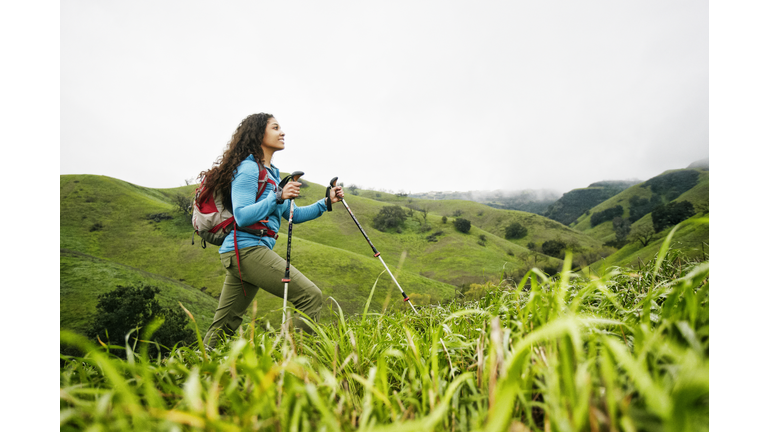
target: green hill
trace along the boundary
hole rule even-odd
[[[588,213],[579,217],[573,226],[575,230],[588,234],[604,242],[614,240],[615,236],[612,221],[608,220],[593,227],[591,223],[592,215],[617,206],[623,207],[621,217],[628,218],[634,226],[651,224],[651,213],[652,207],[648,204],[642,211],[648,211],[637,219],[633,220],[632,209],[639,200],[646,200],[650,203],[665,204],[673,201],[677,202],[686,201],[691,202],[697,210],[703,211],[708,210],[709,194],[709,171],[704,169],[683,169],[667,171],[645,182],[633,186],[610,198],[590,209]],[[683,181],[674,181],[682,177]]]
[[[89,175],[65,175],[60,177],[61,328],[82,329],[89,312],[95,305],[97,294],[113,289],[118,285],[148,283],[162,288],[161,298],[170,300],[182,297],[174,290],[194,291],[210,302],[188,300],[190,310],[204,322],[211,318],[225,276],[214,245],[202,250],[198,238],[192,246],[192,228],[188,220],[172,203],[177,194],[192,196],[195,185],[169,189],[145,188],[109,177]],[[533,266],[556,269],[562,261],[528,249],[529,242],[539,246],[548,239],[559,239],[580,250],[593,253],[601,248],[600,241],[540,216],[522,212],[494,209],[475,202],[415,200],[390,195],[390,203],[365,197],[371,191],[363,191],[359,197],[347,193],[347,202],[402,286],[417,305],[445,301],[455,296],[457,287],[522,273]],[[360,313],[373,285],[383,268],[340,202],[333,211],[316,220],[293,227],[292,263],[317,284],[325,294],[338,302],[346,313]],[[391,203],[403,205],[410,215],[399,231],[382,232],[373,228],[373,219],[380,209]],[[400,299],[399,291],[385,273],[378,282],[371,310],[381,310],[389,296],[392,301]],[[281,300],[265,293],[257,295],[259,315],[278,320]],[[306,181],[297,205],[307,205],[324,196],[325,187]],[[516,220],[528,227],[528,236],[510,241],[503,238],[504,227]],[[459,233],[453,226],[454,214],[471,220],[473,226],[468,234]],[[274,250],[284,257],[288,229],[285,222]],[[426,218],[418,209],[427,209]]]
[[[119,285],[126,286],[148,284],[160,288],[159,301],[162,306],[177,306],[179,301],[192,312],[199,325],[203,329],[210,325],[217,303],[213,297],[185,283],[107,260],[67,249],[60,249],[60,327],[84,333],[90,324],[96,307],[98,294],[112,290]]]
[[[544,216],[557,221],[565,225],[570,225],[587,211],[636,183],[628,181],[605,181],[594,183],[585,188],[575,189],[568,192],[555,202],[544,212]]]
[[[708,254],[709,234],[708,220],[709,204],[709,170],[698,168],[667,171],[645,182],[633,186],[594,207],[586,214],[581,216],[574,225],[574,229],[587,234],[603,242],[612,242],[617,239],[612,220],[607,220],[592,227],[593,215],[621,206],[621,217],[630,221],[632,233],[642,229],[653,230],[652,213],[652,206],[686,201],[691,203],[696,213],[689,219],[697,223],[686,223],[677,230],[674,236],[672,247],[684,255],[697,256]],[[673,227],[669,227],[655,234],[646,246],[637,241],[631,241],[600,263],[611,265],[636,265],[637,260],[646,261],[654,256],[667,234]]]

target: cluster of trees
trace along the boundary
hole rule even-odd
[[[161,306],[155,297],[160,291],[157,287],[143,285],[139,287],[129,286],[119,286],[113,290],[98,296],[95,318],[86,334],[90,338],[114,345],[125,346],[126,340],[126,335],[130,334],[127,342],[132,346],[140,337],[144,340],[144,330],[154,321],[163,322],[154,332],[150,340],[156,342],[158,346],[151,344],[148,351],[150,355],[155,355],[158,351],[164,353],[178,343],[189,344],[193,342],[195,336],[192,330],[187,327],[188,319],[187,315],[178,308],[169,308]]]
[[[636,195],[631,197],[629,200],[629,219],[630,223],[633,223],[652,211],[655,208],[661,204],[661,195],[656,194],[652,194],[651,198],[642,198]]]
[[[681,201],[679,202],[672,202],[662,206],[660,206],[653,210],[652,217],[653,227],[656,233],[659,233],[669,226],[673,226],[695,215],[696,212],[692,203],[685,201]]]
[[[699,176],[699,172],[692,170],[679,170],[652,178],[644,183],[641,187],[649,187],[653,193],[664,196],[668,202],[677,198],[684,192],[694,187],[698,182]]]
[[[591,227],[594,227],[604,222],[612,220],[617,217],[622,217],[624,210],[621,205],[617,205],[617,206],[598,212],[593,213],[590,218]]]

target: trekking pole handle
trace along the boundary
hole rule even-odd
[[[280,182],[278,186],[279,187],[281,188],[285,186],[289,181],[293,181],[295,182],[299,181],[299,178],[304,175],[304,172],[300,171],[294,171],[293,173],[283,178]]]

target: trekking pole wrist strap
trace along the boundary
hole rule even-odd
[[[332,211],[332,202],[330,196],[331,187],[329,185],[326,190],[326,203],[327,211],[330,212]]]

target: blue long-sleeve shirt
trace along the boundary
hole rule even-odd
[[[269,220],[265,225],[274,232],[278,232],[281,224],[281,217],[288,220],[290,215],[290,201],[286,200],[283,204],[277,204],[276,187],[268,182],[263,192],[257,203],[256,198],[258,184],[259,168],[253,156],[249,155],[236,169],[231,188],[231,194],[233,211],[237,225],[246,227],[265,219]],[[301,223],[320,217],[327,209],[324,198],[308,206],[294,207],[293,223]],[[261,237],[237,230],[238,249],[254,246],[266,246],[272,249],[277,241],[270,237]],[[234,243],[234,229],[227,236],[219,249],[219,254],[235,250]],[[275,167],[267,168],[267,174],[277,185],[280,181],[280,171]]]

